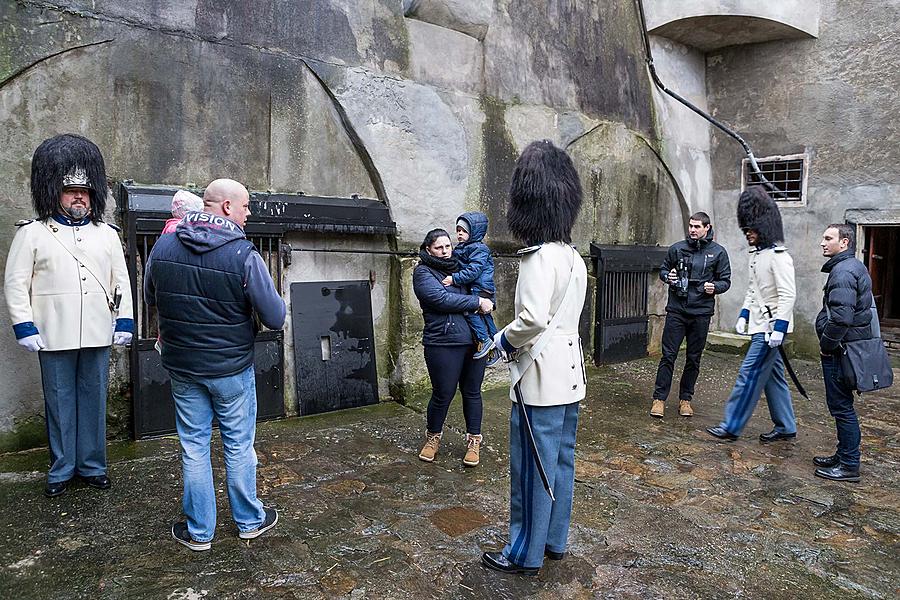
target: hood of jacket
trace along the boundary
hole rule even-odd
[[[705,237],[694,240],[687,236],[685,240],[691,248],[702,248],[706,247],[709,243],[713,241],[714,237],[714,231],[711,225]]]
[[[228,218],[204,212],[191,212],[186,214],[176,228],[175,233],[180,241],[195,254],[203,254],[211,251],[237,239],[244,239],[245,235],[243,229]]]
[[[464,219],[469,225],[469,238],[466,243],[482,242],[486,234],[488,226],[488,218],[483,212],[465,212],[457,218]]]

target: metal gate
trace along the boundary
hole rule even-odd
[[[155,308],[146,305],[142,294],[144,264],[170,213],[171,199],[177,188],[153,186],[136,186],[126,183],[119,186],[117,202],[126,223],[127,261],[132,283],[132,293],[135,300],[135,335],[131,349],[132,412],[133,434],[138,439],[173,433],[175,429],[175,409],[168,375],[154,346],[158,336],[158,322]],[[258,421],[284,417],[283,368],[283,331],[260,330],[254,341]],[[255,245],[273,278],[277,290],[281,293],[282,265],[280,256],[281,240],[280,233],[255,230],[253,223],[248,223],[246,230],[248,239]]]
[[[299,414],[306,415],[378,403],[378,393],[370,281],[349,281],[298,282],[291,284],[291,303],[298,409]]]
[[[594,346],[594,364],[617,363],[647,356],[649,329],[648,298],[649,288],[656,280],[658,270],[666,255],[667,249],[655,246],[641,246],[599,245],[591,244],[591,255],[594,261],[597,280]]]

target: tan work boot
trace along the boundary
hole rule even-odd
[[[679,407],[679,414],[685,417],[689,417],[693,415],[693,411],[689,400],[685,400],[681,399]]]
[[[442,435],[442,433],[436,433],[426,432],[426,441],[419,455],[419,459],[426,462],[433,462],[437,453]]]
[[[473,467],[478,465],[480,461],[480,446],[482,442],[482,435],[467,434],[466,436],[467,440],[467,450],[463,462],[464,466]]]
[[[650,413],[651,416],[659,418],[662,418],[664,414],[664,401],[658,399],[654,399]]]

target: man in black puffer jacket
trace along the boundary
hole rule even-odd
[[[853,390],[848,387],[842,378],[841,365],[842,343],[873,338],[872,282],[865,265],[854,256],[854,231],[852,226],[845,224],[831,224],[825,230],[821,244],[823,256],[830,257],[821,270],[829,275],[824,288],[823,307],[816,318],[816,332],[819,339],[827,403],[831,415],[835,418],[838,441],[837,452],[830,456],[814,457],[817,476],[838,481],[859,481],[860,443],[860,430],[853,403]]]
[[[662,337],[662,356],[659,363],[650,415],[656,417],[663,417],[665,401],[669,393],[672,381],[674,364],[682,341],[687,339],[686,361],[679,388],[679,413],[683,416],[693,415],[691,404],[702,355],[715,305],[715,295],[729,290],[731,274],[729,258],[725,249],[713,240],[713,234],[709,216],[702,211],[690,216],[688,238],[671,245],[659,272],[660,279],[669,286],[666,320]]]

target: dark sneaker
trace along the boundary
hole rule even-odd
[[[264,508],[265,516],[263,523],[258,528],[254,530],[243,532],[239,532],[239,538],[244,539],[254,539],[271,529],[275,526],[278,520],[278,515],[276,509],[272,508]]]
[[[187,522],[175,522],[172,527],[172,537],[178,542],[193,551],[206,551],[211,549],[211,541],[202,542],[196,541],[192,539],[188,531]]]
[[[501,552],[487,552],[482,555],[482,563],[488,568],[505,573],[512,574],[519,574],[533,576],[538,574],[540,568],[532,568],[522,567],[510,562],[506,556]]]
[[[831,468],[820,468],[816,469],[814,474],[819,477],[835,481],[860,482],[860,477],[858,469],[853,470],[843,465],[839,465]]]
[[[501,358],[501,354],[495,347],[488,355],[487,361],[486,363],[486,367],[491,367],[498,363]]]
[[[840,460],[836,454],[829,456],[815,456],[813,459],[813,463],[818,467],[823,467],[827,468],[836,466],[840,464]]]
[[[494,341],[492,339],[488,339],[480,342],[478,351],[473,355],[473,359],[477,360],[487,356],[490,351],[495,347]]]
[[[111,479],[105,474],[101,475],[95,476],[78,476],[82,481],[90,487],[97,489],[104,490],[110,489],[111,485]]]
[[[49,498],[60,496],[66,492],[69,484],[71,480],[66,480],[66,481],[47,483],[44,490],[44,495]]]

